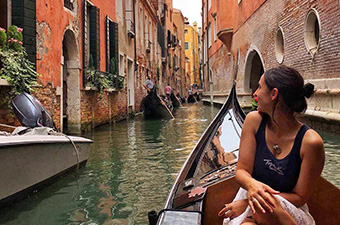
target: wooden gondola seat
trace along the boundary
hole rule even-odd
[[[223,218],[222,218],[217,215],[219,211],[223,208],[225,204],[230,203],[234,198],[240,186],[239,186],[234,178],[231,178],[224,181],[215,184],[211,186],[207,189],[206,195],[204,201],[204,206],[203,224],[206,225],[222,225],[223,222]]]
[[[317,225],[331,225],[340,224],[340,193],[339,189],[329,182],[323,178],[321,178],[315,182],[314,187],[315,188],[311,196],[309,201],[307,203],[309,207],[310,212],[315,220]],[[218,212],[223,208],[226,203],[230,203],[235,196],[238,190],[239,186],[234,178],[223,181],[212,186],[207,189],[206,196],[204,200],[204,225],[222,225],[224,219],[217,216]]]
[[[331,225],[340,224],[340,190],[332,184],[323,178],[322,178],[315,182],[314,187],[315,188],[312,194],[310,199],[307,203],[309,207],[310,212],[315,220],[317,225]]]

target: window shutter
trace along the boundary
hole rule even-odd
[[[100,67],[100,58],[101,60],[100,55],[100,9],[96,7],[95,10],[96,8],[96,58],[97,64],[96,62],[97,67],[96,67],[99,71]]]
[[[96,7],[92,6],[90,6],[89,8],[88,6],[89,12],[87,13],[89,13],[90,25],[89,30],[90,34],[90,38],[89,42],[90,46],[89,63],[89,67],[93,67],[92,66],[96,69],[100,68],[99,67],[98,61],[97,42],[98,37],[97,36],[97,11]]]
[[[23,28],[23,44],[27,51],[29,60],[36,64],[36,1],[34,0],[12,0],[12,24],[17,26]]]
[[[118,61],[118,24],[110,21],[109,24],[109,42],[110,60],[115,57],[115,61],[116,75],[118,75],[119,74]]]
[[[106,27],[105,25],[106,29],[105,41],[106,45],[106,72],[109,72],[110,60],[110,47],[109,49],[110,44],[109,42],[110,38],[109,33],[110,35],[110,31],[109,27],[110,21],[107,15],[106,18]]]

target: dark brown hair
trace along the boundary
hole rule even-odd
[[[277,88],[279,92],[278,96],[283,98],[284,102],[288,108],[295,112],[300,113],[304,112],[307,108],[306,98],[309,98],[314,92],[314,85],[310,83],[304,84],[304,80],[298,71],[293,68],[285,66],[278,66],[280,67],[272,68],[265,72],[264,76],[266,84],[271,91],[273,88]]]

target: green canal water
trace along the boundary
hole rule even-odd
[[[168,193],[179,171],[187,157],[206,128],[217,113],[219,109],[198,103],[189,105],[179,109],[175,113],[176,120],[143,120],[143,116],[127,121],[118,123],[114,125],[102,127],[87,135],[94,140],[87,165],[79,170],[76,178],[76,172],[66,175],[48,187],[26,199],[9,207],[0,210],[0,224],[13,225],[35,225],[42,224],[47,225],[68,224],[73,225],[82,224],[87,225],[104,224],[109,225],[132,224],[148,224],[147,213],[152,210],[158,211],[162,209]],[[326,155],[326,164],[323,175],[334,184],[340,187],[340,176],[338,172],[340,168],[340,141],[337,135],[320,132],[325,141]]]

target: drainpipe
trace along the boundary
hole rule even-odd
[[[213,105],[213,86],[212,75],[210,71],[209,62],[209,36],[208,23],[209,25],[208,16],[209,14],[208,9],[209,11],[208,1],[206,1],[206,18],[207,24],[206,28],[207,50],[207,70],[210,86],[210,104]]]
[[[136,10],[135,8],[136,0],[133,0],[133,14],[134,26],[133,24],[134,28],[135,35],[134,40],[134,72],[137,73],[137,62],[136,47],[136,37],[137,39],[136,35],[137,31],[136,33],[136,14],[135,10]],[[135,76],[136,78],[136,73]]]

